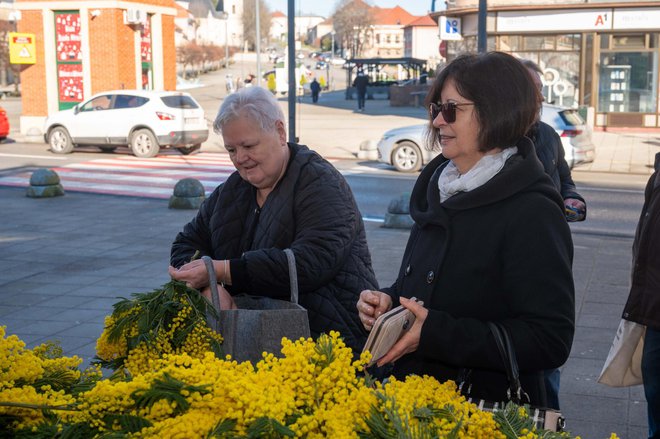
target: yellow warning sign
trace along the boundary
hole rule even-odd
[[[10,32],[8,37],[9,41],[10,63],[15,64],[36,64],[36,58],[35,35],[28,33],[20,33]]]

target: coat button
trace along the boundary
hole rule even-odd
[[[427,276],[426,280],[429,284],[433,282],[435,276],[433,271],[429,271],[427,275]]]
[[[411,266],[409,265],[408,265],[405,270],[405,274],[406,276],[410,274],[411,270]]]

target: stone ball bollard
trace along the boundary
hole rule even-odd
[[[410,193],[405,193],[400,196],[391,200],[388,207],[388,211],[385,215],[384,223],[382,227],[387,228],[410,229],[414,222],[410,216],[409,210],[410,200]]]
[[[54,171],[50,169],[39,169],[32,173],[30,180],[30,185],[27,189],[26,196],[33,198],[47,198],[61,196],[65,194],[63,187],[60,182],[59,175]]]
[[[192,178],[185,178],[177,182],[174,188],[173,194],[169,200],[169,209],[198,209],[205,198],[205,191],[203,186],[199,180]]]

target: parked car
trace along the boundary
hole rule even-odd
[[[98,146],[102,151],[112,152],[120,145],[128,145],[135,156],[145,158],[156,156],[162,147],[175,147],[184,154],[188,154],[200,148],[202,143],[207,140],[209,133],[203,109],[189,94],[182,92],[127,90],[118,90],[99,93],[70,109],[57,112],[46,118],[44,133],[45,140],[50,146],[51,151],[63,154],[72,152],[75,146],[90,145]]]
[[[315,69],[318,70],[323,70],[327,68],[327,63],[324,61],[317,61],[315,65]]]
[[[10,131],[10,125],[6,112],[4,108],[0,107],[0,142],[5,140],[7,138]]]
[[[565,158],[570,168],[579,164],[593,162],[595,155],[595,147],[592,141],[592,131],[579,114],[577,110],[548,104],[544,104],[541,119],[555,129],[561,138],[565,154]]]
[[[424,138],[427,125],[423,124],[397,128],[387,131],[380,140],[377,147],[379,160],[395,167],[399,172],[413,172],[418,170],[439,154],[439,151],[428,151],[424,145]],[[571,169],[574,165],[594,161],[595,148],[591,138],[592,131],[580,116],[576,110],[543,103],[542,120],[552,126],[559,135],[564,148],[566,161]]]

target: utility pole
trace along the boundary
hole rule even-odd
[[[223,12],[223,17],[225,21],[225,57],[224,68],[226,69],[228,68],[229,60],[228,36],[228,21],[229,15],[227,12]]]
[[[478,21],[478,53],[485,53],[487,50],[487,0],[479,0]]]
[[[296,114],[296,89],[297,81],[295,75],[296,60],[295,55],[295,0],[288,0],[287,17],[287,35],[288,51],[287,55],[288,61],[288,108],[289,130],[289,142],[293,142],[297,143],[295,118]]]
[[[255,44],[257,68],[257,81],[256,85],[259,86],[261,85],[261,71],[260,48],[260,38],[261,40],[260,33],[260,0],[255,0],[256,22],[256,33]]]

